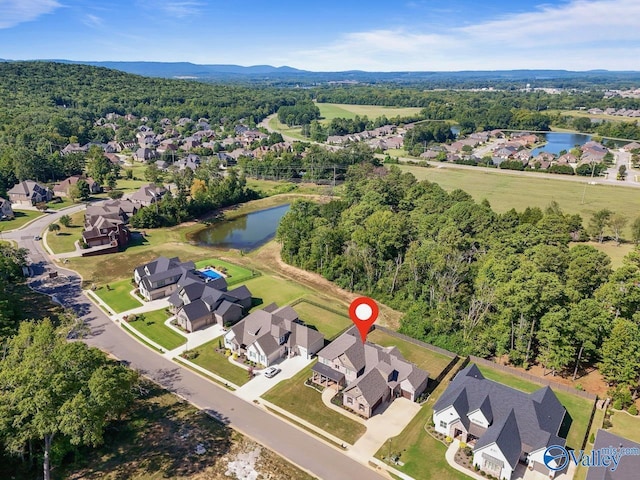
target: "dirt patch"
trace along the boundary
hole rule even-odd
[[[598,370],[593,367],[583,371],[579,371],[578,375],[575,381],[571,380],[573,372],[561,375],[560,374],[552,375],[550,371],[538,364],[534,364],[528,370],[518,367],[511,366],[512,368],[529,374],[544,380],[573,387],[597,395],[601,398],[606,398],[609,387]],[[496,359],[496,362],[502,365],[508,365],[507,356]]]

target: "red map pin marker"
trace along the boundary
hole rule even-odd
[[[370,329],[377,319],[379,313],[379,309],[375,301],[368,297],[358,297],[350,304],[349,311],[349,315],[352,321],[359,331],[363,343],[365,342]]]

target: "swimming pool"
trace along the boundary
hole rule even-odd
[[[222,278],[222,275],[213,270],[209,269],[206,269],[201,271],[201,273],[205,276],[211,279],[215,279]]]

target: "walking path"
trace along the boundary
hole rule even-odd
[[[483,476],[464,467],[455,462],[455,455],[458,450],[460,446],[460,440],[454,439],[447,449],[446,452],[445,457],[450,466],[456,470],[472,478],[479,480],[486,480],[486,476]]]
[[[322,400],[325,406],[355,421],[364,425],[368,425],[367,421],[361,417],[350,412],[332,403],[331,400],[336,394],[337,392],[335,385],[324,389],[322,393]]]

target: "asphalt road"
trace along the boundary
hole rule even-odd
[[[19,246],[29,249],[34,273],[31,284],[33,288],[53,296],[63,305],[74,310],[90,328],[91,332],[83,341],[114,355],[170,391],[174,392],[204,411],[264,445],[310,473],[322,479],[333,480],[379,479],[386,478],[305,432],[296,428],[256,406],[241,399],[225,389],[170,361],[135,340],[112,321],[82,293],[81,278],[74,272],[60,268],[50,262],[40,242],[33,240],[35,235],[40,235],[47,226],[61,216],[82,209],[74,206],[74,210],[52,213],[19,230],[4,233],[3,238],[17,241]],[[48,272],[57,271],[62,279],[57,285],[47,281]]]

